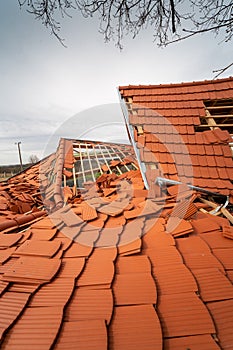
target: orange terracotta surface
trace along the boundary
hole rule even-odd
[[[195,279],[189,269],[183,264],[175,264],[173,265],[167,265],[163,266],[161,265],[153,267],[153,275],[156,280],[158,288],[159,294],[172,294],[177,293],[194,292],[198,292],[198,287]]]
[[[231,325],[232,327],[233,317],[233,300],[231,299],[232,300],[228,300],[220,302],[208,303],[207,306],[214,321],[215,322],[219,339],[220,346],[224,349],[232,349],[233,339],[233,335]]]
[[[152,305],[138,305],[136,306],[124,306],[116,307],[112,322],[110,326],[109,335],[109,343],[110,349],[132,350],[137,348],[146,350],[151,349],[162,349],[162,336],[160,324],[158,317]]]
[[[49,259],[49,258],[33,256],[34,257],[21,257],[14,262],[14,263],[3,275],[2,280],[12,282],[38,283],[42,283],[50,281],[55,275],[60,267],[61,261],[58,259]]]
[[[177,294],[167,295],[161,295],[158,305],[158,311],[162,325],[163,332],[165,337],[174,337],[191,335],[200,334],[210,334],[215,333],[215,327],[211,317],[207,309],[195,293],[190,292],[188,293]]]
[[[210,267],[212,268],[193,269],[192,272],[196,279],[198,284],[201,297],[205,302],[217,301],[218,300],[232,299],[233,297],[232,283],[219,269]]]
[[[195,132],[194,125],[198,125],[200,116],[204,115],[203,97],[222,89],[224,94],[231,91],[232,78],[211,83],[173,85],[156,87],[136,87],[122,88],[122,96],[130,96],[162,112],[149,112],[141,108],[129,117],[133,127],[140,125],[144,127],[144,135],[138,135],[134,127],[134,136],[138,146],[141,159],[145,161],[150,189],[146,189],[139,169],[129,170],[121,175],[105,174],[105,181],[94,183],[85,183],[82,189],[63,186],[64,175],[70,176],[74,161],[72,151],[75,141],[62,139],[56,152],[38,164],[4,183],[0,183],[0,223],[4,232],[0,233],[0,327],[2,334],[1,349],[74,349],[143,350],[231,349],[233,320],[232,321],[233,279],[232,254],[233,242],[230,222],[221,214],[214,216],[205,212],[212,210],[200,200],[206,196],[189,190],[184,186],[173,186],[162,189],[153,183],[158,175],[184,181],[191,178],[190,165],[186,162],[187,155],[180,140],[179,132],[190,154],[194,175],[194,184],[226,194],[232,192],[229,173],[233,167],[228,145],[229,135],[225,131]],[[110,166],[113,172],[119,164],[112,162]],[[160,116],[164,114],[173,126]],[[44,200],[38,190],[40,184]]]
[[[164,350],[188,350],[186,349],[198,350],[202,349],[203,350],[217,350],[221,349],[214,340],[211,335],[196,335],[198,336],[179,337],[177,338],[165,339],[164,346]]]
[[[96,348],[99,349],[107,350],[107,335],[106,326],[103,320],[95,319],[97,320],[86,320],[76,321],[64,322],[63,327],[61,330],[60,336],[53,349],[58,349],[62,350],[76,348],[84,350],[91,350]]]
[[[148,304],[156,304],[157,298],[157,293],[155,284],[153,279],[150,273],[128,273],[124,274],[116,274],[113,285],[113,291],[115,303],[116,306],[125,305],[139,305],[147,303]]]
[[[177,179],[187,183],[193,182],[194,185],[218,191],[222,189],[226,194],[231,195],[233,188],[231,181],[233,177],[232,167],[233,167],[232,155],[228,143],[230,139],[229,133],[225,130],[216,129],[204,131],[195,131],[193,126],[200,126],[200,118],[206,115],[204,101],[214,99],[232,99],[233,93],[233,78],[229,78],[210,81],[175,84],[153,85],[123,86],[119,87],[120,94],[125,103],[128,103],[128,97],[132,100],[131,105],[135,109],[134,114],[129,113],[128,119],[134,130],[139,126],[143,128],[143,133],[139,137],[135,132],[132,136],[137,143],[137,147],[140,151],[140,157],[147,167],[147,178],[149,183],[154,180],[150,177],[150,162],[159,164],[159,173],[157,176],[167,177],[171,179],[175,175]],[[145,140],[141,143],[143,136]]]
[[[13,349],[20,348],[24,349],[29,348],[38,349],[49,349],[52,345],[55,339],[60,327],[62,319],[62,308],[56,307],[34,307],[30,308],[27,308],[20,317],[17,323],[9,332],[5,338],[1,346],[2,349]]]
[[[29,255],[38,256],[51,257],[56,254],[60,247],[60,242],[41,241],[27,240],[14,252],[15,257],[16,256],[31,256]]]
[[[113,305],[114,305],[112,292],[111,289],[90,289],[86,287],[79,287],[81,288],[76,288],[72,297],[65,312],[65,320],[68,322],[74,321],[89,320],[102,319],[108,323],[110,323],[113,311]]]
[[[22,235],[18,234],[11,234],[11,235],[0,233],[0,247],[3,248],[10,247],[17,243],[22,237]]]
[[[17,318],[24,308],[29,298],[30,294],[26,293],[5,292],[0,301],[1,320],[0,323],[0,338],[2,341],[3,334],[11,325],[14,321]]]

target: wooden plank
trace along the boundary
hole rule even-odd
[[[215,209],[220,205],[218,205],[215,203],[211,201],[207,200],[203,198],[200,198],[201,202],[203,202],[203,203],[208,205],[213,208]]]
[[[217,118],[233,118],[233,114],[218,115],[213,115],[209,114],[211,115],[206,115],[205,118],[214,118],[212,117]]]
[[[225,208],[221,208],[221,211],[224,216],[233,224],[233,217],[229,211]]]
[[[216,106],[206,107],[206,109],[211,110],[212,110],[219,109],[217,110],[222,109],[229,109],[233,108],[233,105],[224,105],[220,106]]]
[[[233,127],[233,123],[231,124],[216,124],[216,123],[213,125],[209,125],[211,124],[205,125],[199,125],[198,128],[203,128],[218,127]]]
[[[214,127],[212,126],[216,126],[216,123],[214,119],[211,115],[209,111],[207,109],[206,112],[206,117],[208,117],[207,122],[208,125]]]

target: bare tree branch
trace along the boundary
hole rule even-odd
[[[72,11],[80,11],[84,17],[91,17],[98,14],[100,23],[100,31],[104,36],[105,41],[114,40],[119,48],[122,48],[122,40],[126,34],[131,34],[134,39],[143,28],[152,27],[154,32],[154,41],[160,46],[165,46],[169,44],[181,41],[202,33],[212,32],[218,35],[220,32],[225,35],[224,40],[227,41],[231,40],[233,36],[233,0],[18,0],[20,8],[25,7],[27,11],[44,24],[59,41],[65,47],[64,40],[59,33],[61,29],[60,24],[64,17],[71,17]],[[232,66],[231,64],[219,71],[219,75]]]
[[[233,66],[233,61],[232,63],[225,67],[217,70],[214,70],[213,73],[219,73],[213,78],[216,79],[217,78],[222,74],[228,69],[232,66]]]

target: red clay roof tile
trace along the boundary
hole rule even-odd
[[[192,269],[192,273],[193,273],[197,281],[198,285],[200,289],[200,293],[201,297],[204,302],[219,301],[217,300],[232,299],[233,297],[233,292],[232,285],[228,278],[221,272],[218,269],[210,267],[211,268]]]
[[[211,314],[216,325],[217,332],[219,341],[221,348],[225,349],[229,348],[230,349],[232,347],[233,339],[232,327],[231,326],[233,323],[233,299],[219,302],[215,302],[207,303],[207,306]]]
[[[56,228],[52,229],[40,229],[32,228],[30,234],[32,235],[27,238],[39,240],[46,241],[52,240],[53,237],[55,237],[57,230]]]
[[[201,335],[182,337],[173,338],[169,338],[164,340],[164,350],[185,350],[189,349],[196,350],[202,349],[203,350],[220,350],[220,348],[211,335],[207,334],[205,335]]]
[[[165,337],[175,337],[192,335],[209,334],[215,333],[215,327],[211,317],[207,309],[195,293],[190,292],[186,293],[167,295],[161,295],[158,305],[158,310],[160,318],[162,322],[162,326],[163,332]],[[177,312],[179,309],[179,313]]]
[[[120,257],[117,259],[115,267],[116,267],[116,273],[119,274],[139,273],[150,273],[151,271],[151,265],[149,260],[147,256],[145,255],[139,255],[141,256],[136,256]]]
[[[162,336],[161,329],[158,317],[154,309],[153,305],[147,305],[123,306],[115,308],[112,322],[111,323],[109,333],[109,342],[111,350],[134,350],[137,348],[145,350],[154,349],[162,350]]]
[[[116,306],[125,305],[131,305],[152,304],[156,304],[157,299],[157,295],[155,283],[150,273],[146,272],[140,273],[129,273],[123,274],[116,274],[113,285],[113,291],[115,303]]]
[[[9,286],[8,291],[9,292],[26,293],[28,293],[32,294],[36,292],[40,286],[40,284],[34,284],[26,283],[28,284],[22,283],[13,283]]]
[[[73,292],[75,284],[75,282],[74,278],[58,278],[54,280],[53,280],[48,284],[43,285],[36,294],[32,296],[30,300],[29,307],[62,307],[67,304],[67,303]]]
[[[209,218],[205,218],[197,220],[193,220],[192,223],[193,228],[195,233],[203,233],[207,232],[216,231],[220,230],[220,225],[212,220],[210,215]]]
[[[51,257],[56,254],[60,247],[60,242],[43,241],[31,240],[26,240],[14,253],[15,256],[32,256]]]
[[[206,254],[200,253],[194,253],[190,254],[184,253],[182,255],[185,263],[191,270],[195,269],[206,268],[214,267],[219,269],[220,270],[224,273],[224,267],[214,255],[210,253],[204,253]]]
[[[214,249],[212,250],[214,255],[216,256],[218,260],[222,263],[226,270],[227,269],[233,269],[233,261],[232,257],[233,251],[233,247],[231,248],[226,248],[228,249],[222,248]]]
[[[198,289],[197,284],[193,276],[187,267],[183,264],[175,264],[173,265],[167,265],[163,266],[161,265],[153,267],[153,275],[157,283],[158,287],[158,291],[159,295],[166,294],[170,294],[190,292],[197,292]]]
[[[28,349],[43,350],[48,349],[51,347],[55,340],[62,322],[62,315],[63,309],[55,307],[32,307],[26,309],[16,324],[9,332],[4,339],[3,343],[1,345],[2,349],[14,349],[20,346],[21,348]],[[25,333],[25,329],[27,330]]]
[[[140,253],[141,249],[142,242],[140,238],[139,238],[126,244],[121,244],[121,241],[118,246],[118,251],[120,256],[126,256],[138,253]]]
[[[103,319],[109,324],[111,320],[113,309],[113,300],[112,291],[109,289],[90,289],[87,287],[79,287],[81,288],[76,288],[69,304],[65,312],[65,321],[69,322],[82,320]]]
[[[23,310],[29,298],[30,294],[26,293],[21,293],[7,292],[5,293],[4,293],[0,300],[0,311],[1,315],[0,330],[0,340],[3,340],[3,335],[5,331],[9,328],[18,317]]]
[[[70,258],[63,258],[62,261],[60,269],[58,273],[58,278],[72,278],[74,279],[78,277],[82,272],[84,268],[85,264],[85,258],[81,257],[74,257]]]
[[[143,247],[146,248],[161,247],[174,246],[175,244],[174,238],[168,233],[165,232],[156,228],[156,225],[155,227],[151,225],[152,226],[151,229],[147,230],[146,229],[146,233],[143,237]],[[152,218],[152,222],[154,221]]]
[[[77,286],[79,287],[84,286],[90,286],[98,288],[108,287],[111,285],[114,275],[114,265],[112,259],[109,259],[107,255],[104,254],[103,250],[101,256],[94,256],[89,258],[85,266],[85,268],[81,276],[80,277],[77,282]],[[103,263],[105,267],[105,269],[103,269],[103,268]]]
[[[9,259],[14,252],[15,252],[16,248],[17,247],[11,247],[13,248],[4,249],[0,249],[0,264],[2,264]]]
[[[6,248],[10,247],[14,245],[22,238],[22,234],[16,234],[18,233],[13,234],[13,233],[9,235],[9,234],[0,233],[0,247],[2,248]]]
[[[21,257],[4,273],[3,278],[4,281],[15,282],[43,283],[48,282],[54,277],[58,270],[60,266],[61,262],[60,260],[55,258],[51,259],[43,257],[39,257],[31,256],[33,257],[25,256],[26,257]]]
[[[4,292],[4,291],[8,288],[9,284],[8,282],[5,282],[0,279],[0,297]]]
[[[123,99],[125,96],[125,92],[131,93],[132,98],[136,94],[138,103],[142,103],[145,93],[147,102],[145,106],[159,110],[163,116],[159,118],[151,117],[157,123],[149,131],[154,135],[159,135],[163,144],[168,142],[171,146],[171,150],[176,143],[175,153],[182,153],[180,145],[181,135],[172,135],[168,129],[163,127],[168,125],[168,120],[175,125],[180,134],[184,135],[183,141],[188,147],[191,154],[198,154],[203,157],[202,162],[199,162],[202,167],[202,174],[197,174],[198,178],[209,179],[213,178],[217,180],[219,175],[216,169],[219,167],[226,168],[226,158],[229,166],[231,168],[230,157],[230,148],[226,143],[230,141],[229,134],[226,130],[221,130],[218,128],[201,132],[195,132],[192,125],[201,125],[198,116],[204,117],[206,112],[203,101],[215,98],[223,98],[225,92],[218,89],[225,85],[215,81],[208,84],[201,82],[185,83],[185,90],[183,93],[183,84],[176,84],[166,85],[169,87],[159,86],[154,86],[150,89],[145,86],[137,86],[137,88],[127,87],[122,87],[121,92]],[[153,142],[153,138],[150,135],[150,141],[153,145],[149,147],[154,151],[154,159],[157,159],[162,167],[165,175],[169,176],[169,172],[167,155],[170,150],[162,146],[159,148]],[[184,180],[192,176],[189,168],[180,166],[178,170],[180,179]],[[158,163],[151,158],[148,152],[145,153],[141,152],[142,157],[141,159],[147,162]],[[222,189],[227,194],[231,194],[226,182],[222,188],[219,180],[216,185],[216,189]],[[228,172],[221,171],[220,179],[229,176]],[[227,147],[226,155],[222,156],[223,152],[221,147]],[[195,182],[205,187],[207,181]],[[163,102],[157,101],[157,96],[162,96]],[[213,156],[221,155],[221,159],[213,159]],[[146,120],[142,120],[142,126],[148,122]],[[163,95],[157,94],[157,91],[162,91]],[[202,155],[206,155],[210,158],[208,160]],[[212,175],[208,169],[210,165],[211,169]],[[188,136],[191,131],[190,140]],[[160,152],[164,153],[162,158]],[[211,91],[207,90],[211,87]],[[211,184],[210,188],[214,188]],[[138,116],[134,115],[135,119]],[[199,166],[196,161],[196,166]]]
[[[69,350],[73,348],[77,348],[81,350],[90,350],[94,348],[98,348],[100,349],[107,350],[107,335],[106,326],[104,320],[97,319],[95,320],[84,320],[76,321],[64,322],[63,327],[61,330],[60,336],[58,340],[55,344],[54,349],[59,350]]]
[[[143,252],[148,255],[153,267],[160,266],[171,265],[178,264],[183,262],[182,258],[178,251],[174,246],[160,247],[158,246],[157,248],[153,247],[154,248],[147,248],[143,249]]]

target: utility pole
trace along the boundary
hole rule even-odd
[[[22,173],[23,169],[22,159],[20,146],[21,142],[15,142],[15,144],[17,144],[19,156],[20,164],[21,171]]]

